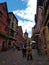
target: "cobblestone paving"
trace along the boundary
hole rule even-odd
[[[0,65],[49,65],[49,61],[48,60],[45,56],[39,57],[37,54],[36,50],[33,50],[33,60],[29,61],[31,60],[27,61],[27,58],[23,58],[22,55],[21,51],[20,51],[15,50],[14,52],[12,48],[11,50],[4,52],[0,52]]]

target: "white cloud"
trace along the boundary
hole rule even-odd
[[[27,8],[25,10],[21,10],[13,11],[14,13],[15,14],[19,16],[20,16],[25,19],[32,20],[33,21],[35,13],[36,13],[36,0],[28,0]]]
[[[31,34],[29,34],[30,39],[31,38]]]
[[[30,20],[30,21],[24,21],[24,22],[22,20],[19,20],[18,24],[21,25],[24,33],[27,28],[28,33],[31,31],[31,28],[36,24],[33,22],[34,21],[34,16],[36,12],[36,2],[37,0],[22,0],[22,1],[25,1],[25,2],[28,1],[28,3],[27,3],[27,8],[25,10],[17,10],[17,11],[13,11],[14,14],[19,16],[24,19]],[[32,21],[32,22],[31,21]],[[30,34],[29,34],[30,35]]]
[[[26,22],[25,20],[24,22],[21,20],[19,20],[18,25],[21,26],[22,26],[23,33],[24,33],[26,29],[29,34],[29,37],[31,37],[31,33],[30,32],[32,31],[32,27],[36,24],[30,21]]]

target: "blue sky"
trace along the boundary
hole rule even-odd
[[[32,29],[33,26],[35,25],[34,18],[36,12],[36,8],[37,0],[0,0],[0,4],[2,2],[7,2],[8,12],[13,12],[17,18],[18,20],[18,25],[21,26],[22,26],[23,32],[24,33],[26,29],[29,35],[29,37],[31,37]]]

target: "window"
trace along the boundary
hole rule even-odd
[[[10,36],[14,37],[14,31],[12,29],[10,32]]]
[[[14,23],[12,21],[12,28],[14,28]]]
[[[49,22],[48,24],[48,32],[49,30]]]
[[[7,19],[8,24],[10,24],[11,19]]]
[[[6,11],[7,11],[7,9],[3,4],[2,6],[3,10]]]
[[[5,31],[8,31],[8,29],[6,25],[5,27]]]
[[[0,10],[0,17],[2,17],[2,12]]]
[[[2,23],[0,19],[0,21],[0,26]]]
[[[13,20],[14,22],[14,18],[13,16]]]

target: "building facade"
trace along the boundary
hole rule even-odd
[[[27,29],[24,34],[24,38],[27,43],[28,38],[28,34]]]
[[[7,27],[8,17],[8,13],[7,6],[6,2],[2,3],[0,3],[0,50],[5,50],[5,49],[7,46],[7,38],[8,40],[7,32],[8,34]]]
[[[37,0],[37,12],[35,18],[36,27],[35,27],[36,32],[35,32],[35,37],[38,43],[38,45],[40,43],[40,47],[42,49],[42,55],[43,53],[45,54],[45,53],[47,53],[47,55],[49,59],[49,18],[48,17],[49,17],[49,0],[41,0],[41,2],[39,0]],[[46,52],[44,53],[44,52]]]
[[[48,59],[49,57],[49,0],[45,0],[43,3],[44,9],[44,18],[43,22],[45,35],[45,44],[46,42],[45,48],[47,53]]]
[[[21,50],[22,48],[22,46],[25,42],[25,38],[24,40],[22,28],[21,26],[18,26],[18,30],[17,41],[17,45]]]
[[[35,35],[35,27],[36,26],[32,27],[32,33],[31,40],[36,40],[34,39]]]
[[[0,50],[8,50],[6,49],[13,46],[13,42],[14,43],[16,44],[17,41],[16,40],[18,32],[17,31],[18,25],[18,21],[14,14],[11,12],[8,13],[7,6],[6,2],[2,2],[4,3],[0,3]]]
[[[12,47],[14,42],[16,45],[17,32],[18,34],[17,30],[18,26],[18,21],[14,14],[12,13],[14,12],[9,12],[8,15],[9,15],[8,28],[8,36],[11,38],[8,40],[8,44],[10,41],[11,45]],[[8,45],[10,45],[9,43]]]

